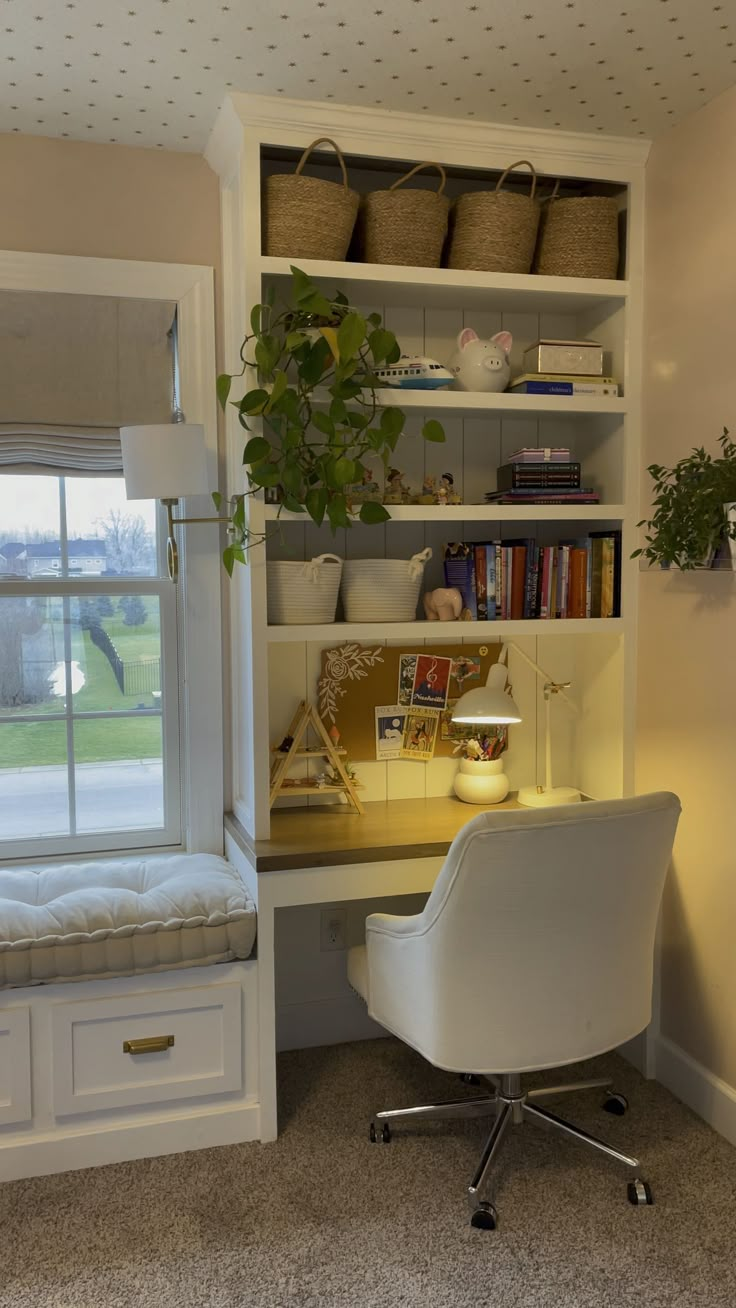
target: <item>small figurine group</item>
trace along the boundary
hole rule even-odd
[[[389,468],[387,472],[384,502],[388,504],[408,504],[433,505],[461,504],[461,497],[455,489],[453,475],[448,472],[442,474],[438,485],[436,476],[425,475],[420,494],[413,494],[404,482],[403,475],[398,469]]]

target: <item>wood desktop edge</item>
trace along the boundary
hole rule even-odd
[[[254,841],[235,814],[229,813],[224,816],[225,831],[231,836],[258,874],[268,872],[318,868],[372,862],[384,862],[409,858],[445,857],[455,836],[464,823],[460,822],[454,832],[444,838],[410,844],[382,844],[353,847],[347,844],[343,847],[320,851],[295,848],[269,852],[268,845],[279,845],[279,841],[262,840]],[[481,811],[523,810],[513,793],[503,803],[487,807],[465,805],[467,822]],[[317,823],[320,817],[319,811],[312,808]],[[385,807],[392,801],[376,801]],[[281,810],[285,813],[298,810]]]

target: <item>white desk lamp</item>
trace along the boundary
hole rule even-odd
[[[580,792],[572,787],[552,785],[550,715],[550,703],[553,695],[560,695],[574,709],[574,705],[565,692],[569,688],[570,682],[556,682],[514,642],[505,642],[499,661],[490,667],[485,687],[470,689],[458,700],[452,713],[452,722],[471,725],[491,724],[504,725],[522,722],[522,716],[506,688],[508,673],[506,661],[509,648],[513,649],[534,671],[544,682],[545,716],[545,786],[525,786],[518,791],[518,802],[525,806],[542,807],[576,802],[580,800]]]

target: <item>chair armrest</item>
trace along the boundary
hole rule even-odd
[[[400,939],[413,936],[421,933],[423,913],[409,916],[380,913],[373,913],[366,918],[366,939],[370,932]]]

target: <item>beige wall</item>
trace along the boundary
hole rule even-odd
[[[637,789],[671,788],[680,795],[684,808],[665,900],[661,1032],[731,1086],[736,1088],[736,577],[707,573],[672,576],[652,573],[641,577],[640,674]],[[646,339],[644,462],[672,463],[696,444],[713,448],[724,424],[736,431],[736,172],[733,141],[736,135],[736,92],[733,88],[653,145],[647,168]],[[651,499],[649,478],[644,478],[643,513]]]
[[[61,140],[10,133],[0,136],[0,177],[3,181],[0,208],[0,248],[27,251],[219,266],[219,191],[217,178],[199,155]]]

